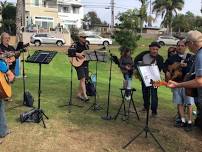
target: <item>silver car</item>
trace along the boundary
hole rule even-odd
[[[43,34],[39,33],[41,34],[33,34],[30,39],[30,42],[33,44],[35,44],[35,46],[40,46],[42,44],[56,44],[58,46],[63,46],[61,45],[65,44],[65,40],[60,38],[57,38],[48,34]]]
[[[157,41],[161,46],[166,45],[177,45],[177,42],[180,40],[172,36],[159,36],[157,40]]]

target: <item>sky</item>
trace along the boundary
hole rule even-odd
[[[84,12],[85,14],[90,11],[95,11],[102,21],[106,21],[109,23],[111,23],[111,9],[107,9],[107,7],[109,8],[111,0],[81,0],[81,1],[84,6]],[[127,9],[140,8],[140,4],[139,0],[114,0],[115,4],[115,22],[117,21],[116,18],[117,15],[122,12],[125,12]],[[185,13],[188,11],[190,11],[196,15],[200,15],[201,16],[200,10],[202,5],[201,2],[202,0],[184,0],[185,2],[185,4],[183,10],[180,12],[178,13]],[[159,17],[156,22],[156,23],[152,24],[155,26],[159,26],[161,21],[161,18]],[[12,2],[16,3],[17,0],[7,0],[8,2]],[[4,1],[5,0],[0,0],[0,1]],[[148,11],[149,13],[149,9],[148,7]],[[153,16],[155,17],[154,13]],[[153,1],[155,0],[150,0]]]

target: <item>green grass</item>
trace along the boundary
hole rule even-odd
[[[42,65],[42,82],[41,87],[42,91],[41,98],[41,107],[49,117],[49,121],[53,120],[59,124],[62,123],[64,128],[69,128],[72,124],[77,126],[86,132],[94,131],[103,133],[112,130],[113,135],[116,138],[121,137],[117,134],[117,128],[122,131],[126,128],[133,130],[135,125],[136,130],[136,131],[140,130],[142,126],[138,126],[138,121],[134,120],[135,124],[131,123],[124,125],[122,121],[118,120],[117,122],[111,121],[104,121],[99,117],[106,114],[106,109],[109,78],[109,63],[98,63],[98,72],[97,83],[98,101],[104,109],[104,110],[97,112],[88,111],[85,115],[84,112],[90,105],[90,104],[83,104],[75,98],[76,91],[78,86],[78,82],[75,69],[73,73],[73,103],[84,105],[85,107],[81,109],[81,108],[72,107],[72,112],[68,113],[67,107],[59,107],[62,105],[66,104],[69,98],[70,84],[70,65],[67,56],[63,53],[58,53],[51,63],[48,65]],[[111,92],[110,97],[110,115],[114,115],[116,113],[121,101],[121,96],[119,88],[122,87],[122,83],[123,79],[122,74],[116,64],[112,64],[112,71]],[[27,76],[26,81],[26,88],[31,92],[35,99],[34,105],[37,106],[38,80],[38,72],[39,68],[37,64],[25,63],[25,71]],[[164,87],[158,88],[159,102],[159,106],[160,116],[165,114],[166,118],[169,113],[172,118],[175,114],[175,106],[173,106],[171,99],[171,93],[170,89]],[[13,86],[13,98],[16,102],[7,104],[8,109],[22,103],[22,96],[23,92],[22,87],[22,79],[17,79]],[[11,129],[22,124],[15,120],[19,118],[19,114],[30,109],[24,107],[19,107],[12,110],[7,110],[8,121]],[[168,138],[167,133],[160,133],[160,137],[162,142],[169,151],[175,151],[184,144],[179,142],[176,146],[174,142],[177,142],[178,137],[172,138]],[[140,81],[134,78],[132,86],[138,90],[134,95],[134,99],[137,106],[140,110],[143,104]],[[150,39],[142,39],[138,42],[139,46],[135,51],[133,55],[134,56],[144,50],[147,50],[147,47],[152,40]],[[57,136],[57,131],[53,129],[49,129],[50,132],[43,131],[40,129],[45,135]],[[95,62],[90,62],[90,71],[94,73],[95,71]],[[166,47],[160,50],[160,54],[166,57],[167,53]],[[119,55],[118,49],[114,47],[110,50],[114,54]],[[32,125],[22,126],[25,130]],[[144,120],[142,120],[140,124],[144,125]],[[95,100],[91,98],[91,103]],[[158,126],[163,124],[153,124]],[[124,140],[126,143],[128,136]],[[120,151],[115,148],[115,151]],[[20,147],[22,149],[27,147]],[[50,122],[48,125],[51,126]]]

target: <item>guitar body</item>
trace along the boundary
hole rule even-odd
[[[84,55],[83,58],[75,57],[70,57],[70,62],[74,67],[78,67],[81,66],[86,59]]]
[[[11,86],[8,82],[6,77],[4,73],[0,72],[0,98],[4,99],[5,98],[11,97],[12,91],[11,90]]]

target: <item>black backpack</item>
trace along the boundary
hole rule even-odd
[[[96,91],[95,84],[93,81],[93,76],[94,76],[96,75],[92,75],[86,79],[86,92],[88,96],[95,96],[96,95]]]
[[[24,105],[28,106],[29,107],[33,107],[34,99],[30,92],[29,91],[25,91],[24,96]]]

